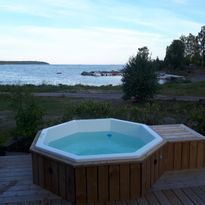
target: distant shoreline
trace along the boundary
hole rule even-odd
[[[0,65],[49,65],[49,63],[41,61],[0,61]]]

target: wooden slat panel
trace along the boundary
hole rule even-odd
[[[203,140],[203,147],[204,153],[203,158],[204,156],[203,163],[203,168],[205,168],[205,140]]]
[[[173,170],[174,166],[174,161],[173,163],[174,159],[174,147],[173,143],[168,143],[167,146],[167,153],[168,151],[167,155],[168,153],[167,160],[167,170],[169,171]]]
[[[97,175],[97,167],[95,166],[91,167],[87,167],[86,176],[87,174],[87,199],[88,203],[93,203],[97,202],[98,194],[97,185],[98,181],[96,180],[98,180]]]
[[[44,174],[45,180],[45,188],[51,191],[52,189],[51,175],[52,171],[50,160],[46,158],[45,157],[43,161],[44,165],[43,163],[44,167],[44,172],[45,176]]]
[[[43,161],[40,162],[45,164],[42,165],[44,165],[44,169],[45,185],[46,189],[47,189],[54,193],[58,194],[58,167],[57,162],[56,162],[53,160],[46,158],[44,158]],[[41,175],[42,179],[43,181],[43,175]]]
[[[151,160],[149,156],[146,160],[146,171],[145,169],[146,175],[146,189],[149,189],[151,186]]]
[[[192,170],[192,168],[196,168],[197,162],[197,157],[196,159],[197,155],[197,142],[196,141],[192,141],[191,143],[190,141],[190,161],[189,166]]]
[[[151,187],[152,185],[155,181],[155,172],[154,174],[155,170],[155,166],[154,163],[155,157],[153,153],[150,158],[150,183]]]
[[[176,142],[175,144],[174,142],[174,170],[180,170],[181,168],[181,160],[182,156],[181,158],[182,154],[182,146],[180,142]]]
[[[33,179],[33,183],[38,185],[39,184],[39,180],[38,165],[38,155],[34,153],[32,153],[32,167]]]
[[[141,193],[143,196],[146,192],[147,188],[147,164],[145,159],[140,165],[141,167],[141,175],[140,173],[141,177],[140,181],[141,179],[141,184],[140,182],[141,186]]]
[[[66,165],[66,198],[68,201],[75,202],[75,172],[74,168],[69,165]],[[84,183],[84,179],[83,182]],[[82,185],[84,186],[84,184]]]
[[[129,199],[129,190],[130,192],[129,187],[130,175],[129,170],[130,172],[129,164],[122,164],[124,165],[120,165],[120,200]]]
[[[158,179],[159,175],[159,150],[157,150],[154,154],[154,181],[156,181]]]
[[[135,163],[137,164],[131,164],[130,167],[130,198],[133,199],[137,198],[137,197],[141,196],[141,168],[139,163]]]
[[[75,170],[75,182],[76,198],[76,204],[85,204],[87,202],[86,195],[87,195],[86,192],[86,171],[85,167],[76,167]]]
[[[44,158],[40,155],[38,155],[38,166],[39,180],[39,185],[43,187],[45,187],[45,177],[46,179],[45,174],[45,167],[43,166],[45,166],[44,162]]]
[[[163,164],[162,162],[163,166],[163,172],[167,171],[168,167],[168,144],[166,143],[163,147],[163,159],[162,157]]]
[[[182,145],[182,169],[188,169],[189,167],[189,157],[190,159],[189,144],[191,143],[187,142],[183,142]]]
[[[58,194],[58,167],[57,163],[53,160],[46,158],[44,158],[42,162],[44,167],[44,175],[45,185],[46,189],[47,189],[54,193]]]
[[[66,165],[62,163],[59,163],[59,185],[58,183],[59,189],[59,194],[62,198],[67,199],[66,196],[66,185],[67,187],[66,178]]]
[[[52,171],[51,176],[51,191],[56,194],[58,195],[58,188],[59,190],[58,185],[59,184],[58,181],[59,181],[58,176],[59,176],[58,169],[58,162],[57,162],[53,160],[51,162],[51,167]]]
[[[205,153],[204,146],[204,141],[200,141],[198,142],[197,143],[197,168],[203,168],[204,164],[204,160],[205,156],[204,157]]]
[[[109,195],[108,191],[109,189],[108,172],[108,166],[99,166],[98,169],[98,196],[99,202],[105,202],[109,200]]]
[[[161,149],[160,147],[159,154],[159,178],[164,172],[165,161],[164,154],[164,145]]]
[[[119,171],[119,165],[110,165],[109,168],[109,193],[110,201],[119,200],[119,184],[120,186],[119,179],[120,176]]]

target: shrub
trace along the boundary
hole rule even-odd
[[[16,125],[15,134],[16,136],[27,137],[33,138],[37,132],[39,128],[39,126],[42,126],[43,122],[42,118],[43,116],[43,112],[39,105],[37,103],[34,97],[29,93],[17,92],[12,98],[12,106],[16,114],[15,115]]]
[[[186,123],[190,124],[191,127],[199,132],[204,135],[205,135],[205,107],[204,105],[198,106],[199,107],[195,107],[195,109],[192,109],[190,113],[188,118],[188,122]]]
[[[123,73],[123,79],[122,77],[123,86],[122,86],[124,93],[124,99],[129,99],[133,97],[138,99],[139,100],[147,100],[153,97],[156,92],[157,86],[157,80],[155,72],[149,56],[149,51],[146,46],[142,48],[139,48],[138,51],[137,55],[135,57],[131,57],[125,67]]]
[[[84,101],[86,102],[82,102],[76,105],[70,105],[67,109],[65,115],[64,113],[63,121],[64,121],[72,119],[79,119],[104,118],[109,117],[109,116],[111,112],[111,107],[109,103],[98,102],[92,101]]]
[[[156,124],[160,124],[160,121],[161,117],[159,116],[160,110],[160,105],[156,103],[147,103],[142,106],[144,107],[134,107],[131,111],[131,120],[138,122],[147,124],[151,125]]]

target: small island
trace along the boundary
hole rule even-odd
[[[0,61],[0,65],[19,65],[17,64],[22,65],[49,65],[49,63],[41,61]]]

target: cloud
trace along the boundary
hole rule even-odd
[[[132,31],[124,29],[96,28],[72,29],[32,27],[29,26],[25,27],[18,27],[13,30],[14,35],[11,34],[2,36],[0,41],[1,46],[0,55],[3,58],[17,59],[22,60],[31,59],[46,60],[52,63],[75,63],[96,64],[105,63],[109,64],[118,63],[126,63],[130,56],[136,54],[138,48],[147,45],[152,51],[153,55],[160,55],[160,51],[167,42],[166,38],[157,34],[154,34]],[[8,27],[6,31],[10,31]],[[14,34],[18,32],[18,36]],[[152,41],[149,40],[152,36]]]
[[[29,1],[21,0],[19,4],[19,0],[12,0],[14,1],[10,1],[0,2],[0,10],[12,12],[15,12],[30,15],[37,16],[49,18],[60,18],[73,15],[79,15],[79,12],[84,12],[89,11],[93,8],[91,2],[90,4],[88,0],[79,0],[75,1],[67,0],[41,0]]]
[[[0,43],[1,47],[0,54],[1,58],[20,59],[32,59],[47,60],[52,63],[125,63],[131,55],[136,54],[138,48],[144,46],[148,46],[154,57],[158,56],[162,58],[164,57],[166,46],[170,44],[173,39],[178,38],[183,34],[187,35],[190,32],[195,34],[201,29],[201,22],[195,17],[199,16],[203,21],[204,12],[199,9],[196,11],[187,7],[181,7],[177,4],[186,4],[190,6],[190,1],[184,0],[178,0],[140,1],[136,4],[134,1],[102,0],[37,0],[33,1],[21,0],[14,0],[10,1],[0,1],[0,21],[3,24],[0,28]],[[3,19],[6,12],[10,15],[8,22],[1,21]],[[27,18],[32,16],[38,16],[39,18]],[[13,13],[22,14],[12,16]],[[189,16],[194,13],[194,18]],[[19,17],[18,21],[14,19]]]

